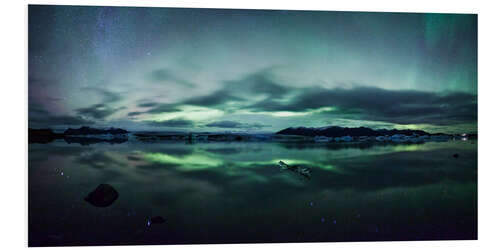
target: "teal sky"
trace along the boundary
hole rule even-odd
[[[436,132],[473,132],[477,130],[477,15],[393,13],[244,10],[100,7],[31,6],[29,10],[29,78],[29,126],[60,128],[84,125],[121,127],[131,130],[240,131],[262,132],[279,130],[292,126],[368,126],[374,128],[416,128]]]

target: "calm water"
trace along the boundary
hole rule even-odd
[[[280,242],[467,239],[477,239],[477,141],[451,141],[447,142],[430,142],[423,144],[395,145],[256,143],[148,143],[130,142],[115,145],[99,144],[84,146],[61,142],[29,145],[29,246],[66,245],[226,243],[255,242]],[[83,198],[101,183],[111,184],[118,192],[120,197],[109,207],[94,207]],[[281,160],[291,165],[298,165],[312,168],[312,174],[310,179],[291,171],[281,170],[277,163]],[[148,219],[158,215],[165,219],[165,223],[148,225]]]

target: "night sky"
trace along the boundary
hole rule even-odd
[[[438,14],[237,10],[203,9],[42,6],[30,5],[28,16],[28,50],[29,128],[62,128],[86,125],[98,127],[116,126],[131,130],[274,132],[290,126],[327,126],[332,125],[354,127],[423,129],[429,132],[477,132],[477,16],[464,14]]]

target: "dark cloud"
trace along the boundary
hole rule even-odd
[[[189,120],[178,118],[179,119],[174,119],[162,121],[157,122],[153,121],[148,122],[148,124],[153,126],[160,127],[192,127],[194,126],[194,122]]]
[[[71,126],[76,125],[90,125],[94,124],[94,122],[85,118],[80,116],[62,115],[55,115],[51,114],[48,110],[44,109],[39,103],[33,102],[29,104],[28,111],[28,126],[31,128],[43,128],[61,125]]]
[[[33,103],[29,104],[28,113],[30,117],[35,116],[48,116],[49,114],[49,112],[45,109],[40,106],[40,104],[36,105]]]
[[[335,109],[321,114],[339,118],[373,121],[379,121],[400,124],[417,124],[450,125],[466,123],[472,123],[477,121],[477,96],[465,93],[438,93],[410,90],[390,90],[373,87],[358,87],[349,89],[343,88],[328,89],[320,87],[297,88],[293,87],[286,87],[275,80],[269,70],[263,70],[248,75],[238,80],[227,81],[223,88],[211,94],[192,98],[176,104],[171,104],[162,109],[152,109],[147,113],[171,112],[175,106],[184,104],[208,107],[214,107],[226,110],[231,109],[245,108],[257,112],[261,111],[274,112],[278,111],[301,112],[328,107]],[[259,127],[236,122],[223,121],[206,125],[212,127],[228,128]],[[266,99],[243,107],[243,101],[249,101],[243,97],[249,93],[256,95],[267,95]],[[227,102],[236,102],[229,106]]]
[[[289,87],[285,87],[277,83],[273,77],[271,73],[271,68],[269,68],[250,74],[239,80],[227,81],[226,83],[226,87],[231,93],[236,94],[241,93],[246,94],[250,93],[255,94],[262,94],[274,99],[275,98],[280,98],[292,90],[293,88]]]
[[[130,112],[129,111],[128,116],[136,116],[142,114],[142,112]]]
[[[166,110],[161,109],[157,110],[153,109],[147,113],[171,112],[172,107],[184,104],[208,107],[213,107],[226,110],[244,108],[257,112],[261,111],[274,112],[280,111],[301,112],[327,107],[335,109],[321,113],[336,118],[387,122],[399,124],[417,124],[450,125],[468,123],[473,123],[477,121],[477,95],[462,93],[439,93],[410,90],[390,90],[373,87],[358,87],[349,89],[343,88],[328,89],[320,87],[297,88],[293,87],[285,87],[274,78],[269,68],[248,75],[238,80],[226,81],[223,88],[211,94],[192,98],[179,103],[166,106]],[[212,127],[229,128],[258,127],[236,122],[223,121],[206,125]],[[256,95],[264,95],[268,97],[259,102],[244,106],[244,101],[250,101],[245,98],[249,93]],[[228,106],[228,102],[235,102]]]
[[[217,121],[219,122],[214,122],[204,125],[208,127],[227,128],[231,128],[250,129],[260,129],[264,127],[269,127],[268,125],[264,125],[259,123],[244,123],[232,121]]]
[[[62,125],[72,126],[77,125],[90,125],[94,124],[94,122],[84,118],[76,116],[63,115],[61,116],[50,115],[46,116],[34,117],[30,116],[28,121],[29,125],[29,127],[33,128],[40,127],[42,128],[47,127]]]
[[[235,107],[223,106],[229,102],[238,102],[247,101],[246,97],[250,94],[255,95],[265,95],[269,98],[274,99],[280,99],[295,88],[289,87],[285,87],[279,84],[275,81],[270,73],[270,69],[266,69],[248,75],[240,79],[236,80],[226,81],[223,88],[208,95],[200,96],[185,100],[178,104],[184,104],[207,107],[218,107],[227,110]]]
[[[120,110],[125,108],[126,107],[112,108],[105,104],[101,103],[100,104],[96,104],[86,108],[80,108],[75,110],[78,114],[84,117],[87,117],[95,119],[103,119],[111,115]]]
[[[148,102],[146,103],[140,103],[136,106],[143,108],[150,108],[149,110],[143,111],[138,111],[130,112],[126,115],[131,116],[136,116],[142,114],[155,114],[166,113],[183,111],[176,106],[180,105],[174,103],[172,104],[164,103]]]
[[[141,107],[153,107],[159,104],[155,102],[143,102],[145,103],[140,103],[136,106]]]
[[[85,87],[87,88],[82,88],[82,90],[87,91],[92,91],[97,93],[102,96],[103,99],[102,100],[103,103],[110,103],[119,101],[123,99],[123,98],[120,94],[96,87]]]
[[[288,102],[282,102],[271,100],[262,101],[249,106],[248,108],[254,111],[293,111],[298,112],[327,107],[335,108],[335,110],[324,112],[339,118],[353,118],[376,121],[381,121],[402,124],[409,124],[422,123],[438,125],[446,125],[475,122],[477,121],[477,96],[464,93],[455,93],[441,94],[429,92],[404,90],[389,90],[371,87],[358,87],[350,89],[338,88],[334,89],[312,88],[303,89]]]
[[[153,82],[174,82],[188,87],[192,87],[196,85],[193,83],[176,75],[168,69],[159,69],[152,71],[148,76],[149,80]]]
[[[228,121],[219,121],[217,122],[210,123],[205,125],[208,127],[212,127],[229,128],[235,128],[240,126],[241,124],[240,122]]]
[[[230,101],[240,101],[244,99],[234,96],[233,94],[226,90],[220,90],[211,94],[203,96],[191,98],[181,103],[185,104],[199,106],[207,107],[211,107],[221,105],[226,103]]]
[[[161,113],[178,112],[182,110],[178,108],[177,109],[177,104],[167,104],[163,103],[165,104],[156,104],[155,107],[152,108],[147,111],[146,111],[142,113],[157,114]]]
[[[114,102],[118,101],[122,99],[122,96],[116,93],[105,90],[101,90],[100,92],[104,97],[104,102],[111,103],[109,102]]]

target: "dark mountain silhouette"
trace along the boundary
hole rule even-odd
[[[75,129],[69,128],[64,131],[64,135],[94,135],[113,134],[111,135],[125,134],[129,133],[128,131],[123,129],[117,128],[103,129],[99,129],[93,128],[86,126],[82,126],[81,128]]]
[[[431,135],[425,131],[419,130],[400,130],[394,129],[390,130],[384,129],[375,130],[370,128],[364,127],[352,128],[336,126],[331,126],[327,127],[316,128],[312,127],[309,128],[305,127],[293,127],[287,128],[277,132],[276,134],[289,135],[314,136],[338,137],[350,135],[351,136],[374,136],[393,135],[397,134],[412,135],[414,134],[419,135]]]
[[[28,131],[28,142],[31,143],[40,143],[45,144],[51,142],[56,139],[60,139],[64,138],[64,134],[58,134],[49,129],[33,129],[29,128]]]
[[[126,134],[129,133],[128,131],[123,129],[117,128],[103,129],[99,129],[82,126],[81,128],[75,129],[69,128],[62,133],[55,133],[50,129],[36,129],[28,128],[28,143],[39,143],[44,144],[49,143],[57,139],[62,139],[69,144],[74,143],[78,143],[82,145],[88,145],[103,142],[113,144],[118,143],[116,144],[122,143],[128,141]],[[104,139],[100,137],[105,136]],[[110,135],[109,137],[105,135]]]

